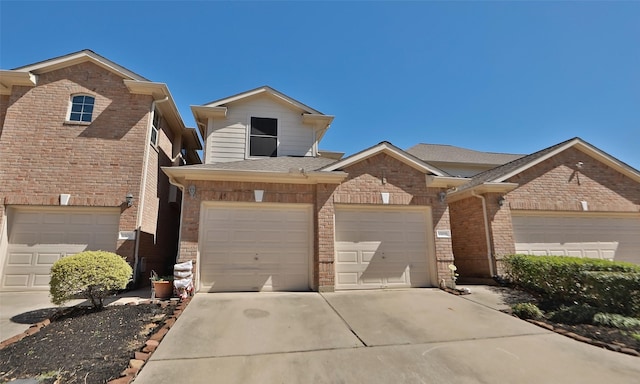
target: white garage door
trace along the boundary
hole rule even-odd
[[[66,208],[41,210],[9,208],[8,217],[8,245],[3,266],[2,281],[0,286],[1,290],[44,290],[49,288],[50,269],[54,262],[65,256],[87,250],[102,250],[114,252],[116,248],[119,220],[119,210],[81,209]]]
[[[292,205],[286,204],[270,205],[259,203],[258,204],[226,206],[215,205],[203,207],[201,216],[200,257],[200,273],[201,289],[209,292],[224,291],[300,291],[309,290],[309,260],[312,252],[311,241],[311,207],[304,205]]]
[[[596,216],[537,216],[515,215],[512,217],[516,252],[537,255],[561,255],[607,259],[618,261],[625,261],[640,264],[640,218],[616,218]]]
[[[428,222],[430,215],[426,210],[399,210],[374,208],[368,209],[354,209],[338,207],[335,214],[336,289],[371,289],[393,287],[423,287],[430,286],[427,236],[429,227]]]

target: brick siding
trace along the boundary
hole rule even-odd
[[[90,62],[86,62],[37,75],[37,87],[13,86],[11,96],[0,96],[0,119],[3,123],[0,133],[0,160],[3,170],[0,186],[0,202],[5,205],[59,205],[59,196],[62,192],[72,194],[68,206],[121,207],[119,230],[132,231],[136,229],[136,218],[141,204],[141,186],[145,148],[148,144],[147,139],[150,109],[152,102],[151,96],[131,94],[119,76]],[[163,159],[157,159],[158,152],[151,151],[156,157],[150,156],[148,185],[143,216],[145,225],[141,239],[154,239],[148,244],[141,244],[141,252],[148,252],[155,258],[175,257],[177,242],[174,232],[172,251],[157,236],[161,231],[156,227],[161,209],[171,209],[165,201],[169,186],[165,174],[158,177],[160,165],[171,165]],[[71,96],[79,93],[95,96],[93,120],[90,124],[66,121]],[[118,241],[117,252],[133,263],[134,241]],[[171,143],[161,142],[160,153],[172,153]],[[127,193],[132,193],[135,199],[132,207],[126,207],[124,201]],[[177,225],[177,214],[172,212],[174,220],[167,225]]]
[[[636,182],[575,148],[570,148],[510,178],[507,182],[518,183],[519,187],[503,196],[507,198],[502,207],[497,203],[501,194],[494,193],[486,194],[487,209],[490,226],[491,254],[497,261],[497,274],[501,273],[499,260],[503,256],[515,253],[515,243],[511,218],[511,211],[582,212],[581,201],[587,201],[589,212],[640,212],[640,188]],[[455,259],[461,275],[472,277],[481,276],[485,277],[490,276],[481,203],[480,199],[471,197],[451,204],[452,230]],[[579,162],[583,162],[582,169],[575,166]]]
[[[192,198],[185,192],[179,261],[197,260],[199,226],[201,203],[205,201],[254,202],[254,189],[265,190],[263,202],[280,203],[302,203],[314,205],[314,222],[313,287],[321,291],[332,291],[335,285],[334,244],[334,227],[335,204],[357,204],[382,205],[380,192],[390,192],[390,205],[405,206],[431,206],[434,229],[449,229],[449,213],[446,203],[441,203],[437,197],[440,189],[426,188],[424,174],[385,154],[380,154],[348,167],[345,171],[349,173],[349,178],[339,185],[326,184],[310,185],[265,183],[210,181],[191,181],[187,184],[195,186],[197,194]],[[450,239],[435,239],[435,251],[438,279],[449,275],[448,265],[453,262],[453,251]]]

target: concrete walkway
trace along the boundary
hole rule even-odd
[[[50,317],[61,308],[51,303],[48,291],[34,291],[32,292],[0,292],[0,341],[3,341],[21,333],[28,329],[31,325]],[[105,299],[105,305],[116,304],[123,304],[127,302],[148,299],[150,298],[150,288],[147,288],[126,292],[110,298]],[[64,306],[72,306],[84,303],[86,300],[71,300]]]
[[[319,293],[271,293],[197,294],[135,380],[136,384],[163,382],[198,383],[222,382],[227,383],[449,383],[509,382],[518,383],[631,383],[640,378],[640,364],[637,358],[598,348],[569,339],[492,309],[502,305],[499,293],[470,287],[472,295],[454,296],[436,289],[423,289]],[[476,294],[476,302],[470,300]]]

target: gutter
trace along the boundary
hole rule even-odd
[[[486,239],[487,253],[487,258],[489,265],[490,273],[491,277],[495,276],[494,268],[493,265],[491,243],[489,231],[489,227],[487,210],[486,199],[484,196],[477,194],[475,190],[472,190],[471,193],[472,196],[481,199],[482,203],[485,234]]]

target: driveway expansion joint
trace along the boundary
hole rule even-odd
[[[346,320],[336,309],[326,298],[323,294],[322,292],[318,292],[318,293],[333,311],[342,321],[345,325],[356,338],[362,343],[364,347],[368,347],[369,346],[355,331]]]

